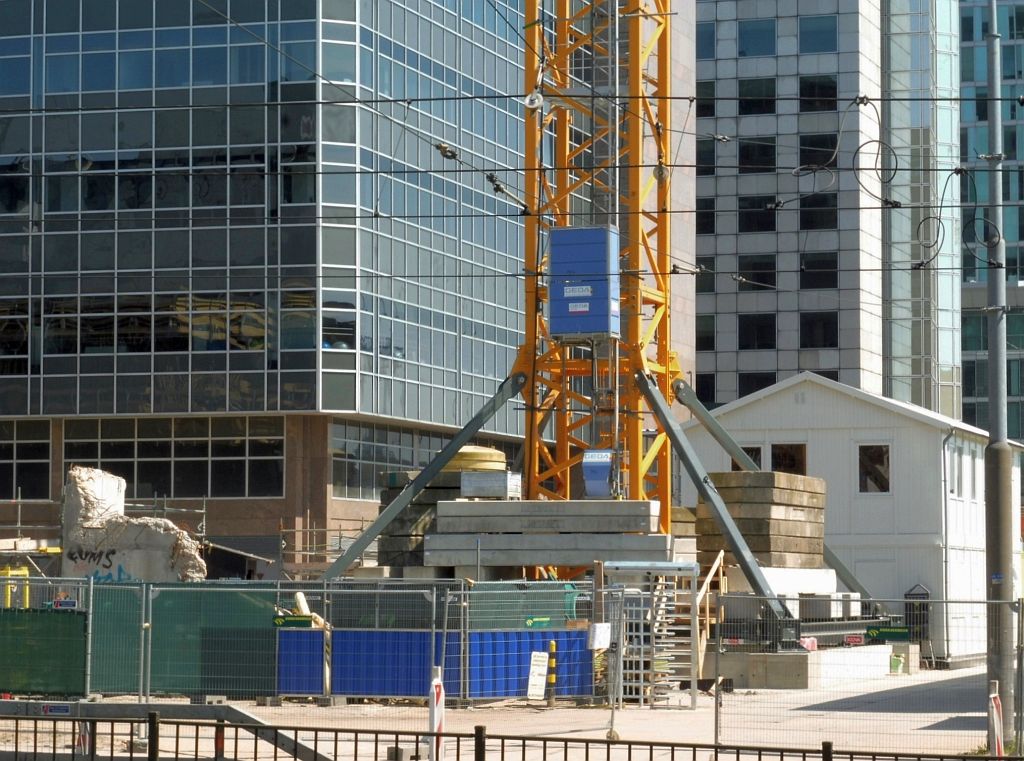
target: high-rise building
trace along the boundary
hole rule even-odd
[[[959,415],[959,296],[954,273],[959,236],[959,182],[953,181],[957,111],[952,101],[934,99],[957,95],[955,4],[944,0],[935,7],[841,0],[810,4],[787,0],[697,2],[697,246],[696,391],[707,404],[722,404],[806,369],[857,387],[952,414]]]
[[[58,500],[67,465],[99,466],[126,478],[129,501],[207,499],[208,534],[268,537],[247,546],[275,552],[278,528],[345,527],[376,514],[379,471],[419,466],[486,400],[508,369],[522,335],[522,226],[515,200],[494,190],[488,171],[513,191],[522,180],[522,104],[500,95],[523,91],[519,4],[495,0],[0,0],[0,499]],[[510,404],[488,425],[488,442],[512,442],[521,429],[521,410]]]
[[[972,172],[962,178],[963,222],[962,273],[963,420],[983,428],[988,426],[987,289],[989,255],[983,241],[991,238],[994,231],[985,226],[986,206],[990,202],[985,160],[978,155],[990,153],[988,122],[988,68],[986,39],[989,29],[987,2],[960,2],[960,71],[962,95],[960,141],[961,162]],[[1002,59],[1002,89],[1003,129],[1003,227],[999,232],[1005,240],[1006,252],[1007,303],[1011,309],[1007,315],[1007,434],[1012,438],[1021,439],[1024,392],[1021,371],[1024,364],[1024,294],[1021,253],[1024,240],[1024,168],[1021,150],[1024,146],[1024,111],[1016,100],[1024,84],[1024,51],[1017,53],[1024,35],[1024,6],[1008,4],[998,6]]]

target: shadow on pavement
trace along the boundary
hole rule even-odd
[[[929,684],[917,684],[865,693],[800,707],[797,711],[820,711],[887,713],[944,713],[957,714],[944,722],[957,721],[964,714],[980,714],[980,719],[984,724],[987,701],[986,678],[984,674],[971,674]],[[941,727],[951,729],[955,727]]]

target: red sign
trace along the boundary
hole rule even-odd
[[[435,733],[430,750],[430,761],[444,761],[444,744],[441,735],[444,730],[445,693],[442,681],[438,679],[434,679],[431,684],[429,711],[430,732]]]
[[[846,634],[843,642],[847,645],[863,645],[865,641],[865,636],[861,634]]]

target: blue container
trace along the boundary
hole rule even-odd
[[[552,336],[564,340],[581,340],[597,338],[619,338],[620,331],[619,234],[614,228],[592,228],[558,227],[549,232],[549,267],[550,281],[549,304],[549,329]]]
[[[281,695],[324,695],[325,636],[323,630],[301,629],[277,629],[277,693]]]

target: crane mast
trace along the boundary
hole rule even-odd
[[[671,0],[526,0],[524,34],[526,102],[525,339],[513,370],[525,374],[524,498],[578,499],[570,474],[589,449],[613,451],[613,489],[625,499],[661,501],[660,530],[670,533],[671,444],[632,378],[637,371],[647,375],[669,403],[675,398],[672,386],[680,371],[671,343],[670,147],[671,143]],[[547,241],[552,228],[565,226],[615,227],[619,238],[621,337],[582,345],[553,338],[546,314],[551,295]]]

